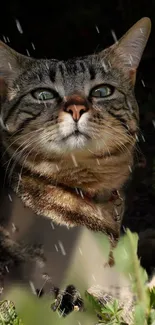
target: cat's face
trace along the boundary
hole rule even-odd
[[[135,73],[148,38],[150,31],[150,20],[144,18],[135,25],[118,43],[98,54],[81,58],[77,58],[68,61],[46,60],[36,60],[22,56],[11,50],[4,44],[0,44],[1,100],[1,125],[9,151],[16,151],[19,158],[34,153],[39,153],[49,157],[55,154],[65,154],[77,152],[82,153],[87,151],[100,152],[107,154],[122,150],[129,145],[134,144],[135,135],[137,131],[138,115],[138,109],[134,94]]]

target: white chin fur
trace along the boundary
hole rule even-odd
[[[69,138],[62,140],[58,142],[44,143],[43,150],[47,153],[56,152],[54,153],[62,154],[68,152],[72,152],[72,151],[81,149],[81,150],[87,147],[88,143],[88,139],[83,135],[75,136],[76,135],[71,135]]]

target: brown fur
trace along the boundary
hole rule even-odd
[[[50,63],[41,61],[37,63],[32,59],[23,57],[11,50],[5,44],[1,62],[2,71],[8,83],[8,92],[6,101],[3,108],[3,121],[2,141],[10,160],[6,164],[6,173],[10,175],[13,188],[27,206],[31,208],[37,213],[50,218],[60,224],[65,224],[69,226],[84,225],[92,230],[104,232],[116,240],[119,236],[120,226],[124,209],[122,200],[120,212],[116,212],[116,201],[109,201],[113,190],[121,191],[130,174],[133,162],[133,154],[136,141],[135,137],[138,131],[138,106],[134,94],[134,86],[136,71],[150,32],[150,19],[144,18],[137,23],[120,41],[98,55],[83,59],[83,65],[85,72],[81,73],[81,65],[82,59],[67,63],[61,62],[57,65],[55,78],[60,84],[60,90],[53,86],[53,91],[58,93],[51,102],[47,102],[48,107],[38,103],[30,90],[31,84],[28,78],[32,78],[35,89],[38,84],[38,75],[47,79],[47,65]],[[94,87],[98,87],[109,82],[111,88],[117,86],[109,101],[102,97],[99,101],[92,94]],[[73,127],[75,120],[80,128],[80,135],[76,138],[76,129],[66,136],[69,127]],[[6,52],[11,69],[6,68]],[[29,96],[26,101],[23,86]],[[18,88],[14,81],[18,80]],[[74,73],[78,66],[79,72]],[[17,101],[16,96],[20,96],[21,90],[21,96]],[[77,142],[81,140],[81,146]],[[63,71],[62,76],[59,71]],[[61,93],[64,86],[63,95]],[[84,89],[89,87],[89,91]]]

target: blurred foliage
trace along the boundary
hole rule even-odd
[[[127,321],[124,317],[122,303],[115,298],[104,303],[99,300],[86,291],[84,300],[85,304],[85,312],[73,312],[67,317],[62,319],[61,315],[59,313],[51,311],[52,298],[46,296],[39,300],[36,295],[31,295],[27,292],[17,288],[12,289],[8,294],[9,300],[5,300],[0,303],[0,324],[5,325],[33,325],[35,324],[40,325],[44,324],[48,325],[55,324],[66,324],[70,325],[75,324],[82,324],[89,325],[97,324],[120,325],[127,325],[131,324],[136,325],[155,325],[155,288],[149,289],[146,284],[148,279],[145,271],[140,265],[140,261],[138,260],[137,253],[138,235],[127,230],[125,235],[120,240],[116,248],[114,249],[115,267],[121,274],[126,276],[131,285],[133,301],[132,308],[130,308],[129,313],[132,314],[133,323]],[[103,251],[109,249],[106,238],[104,246],[104,238],[102,243]],[[17,313],[15,307],[16,305]]]

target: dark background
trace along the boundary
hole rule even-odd
[[[155,224],[155,0],[109,0],[107,1],[103,0],[95,2],[94,0],[75,2],[70,0],[42,1],[41,2],[16,0],[8,0],[1,4],[0,27],[0,39],[19,52],[25,54],[38,58],[52,58],[65,59],[80,55],[91,54],[112,44],[113,42],[113,30],[119,39],[136,21],[145,16],[151,17],[152,23],[152,33],[139,68],[136,87],[136,94],[140,109],[140,128],[138,156],[136,160],[136,167],[132,183],[129,189],[127,204],[127,209],[124,220],[124,226],[128,226],[131,230],[139,232],[145,231],[150,228],[152,229],[151,246],[148,248],[151,253],[151,265],[155,266],[154,250],[155,244],[154,234]]]

